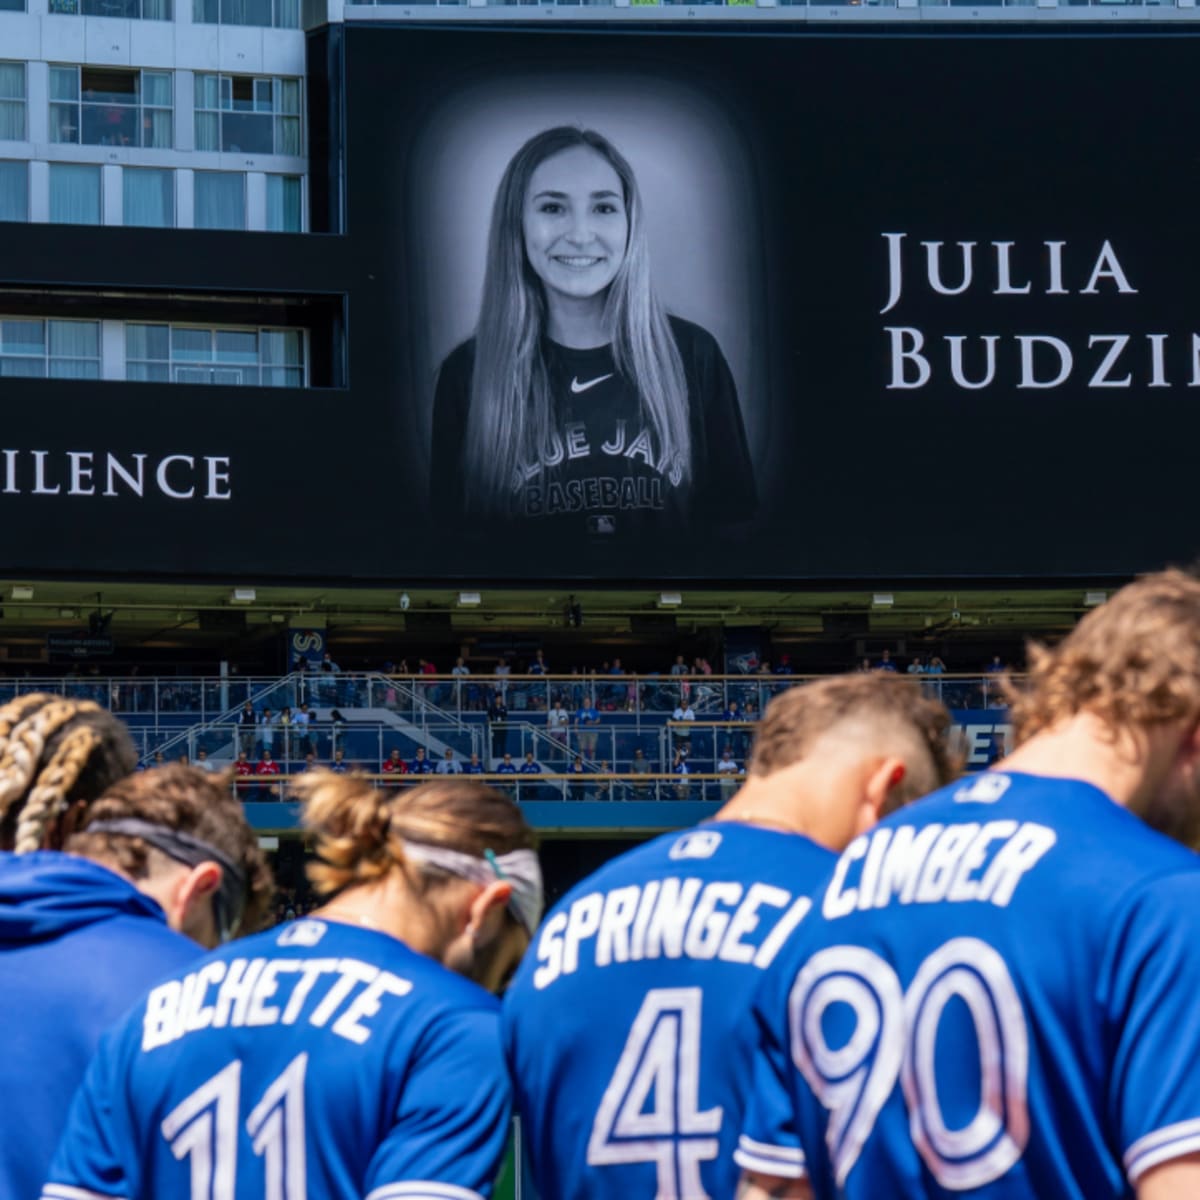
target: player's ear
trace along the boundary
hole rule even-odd
[[[907,775],[907,766],[903,758],[893,755],[880,759],[870,771],[866,781],[864,810],[858,833],[867,832],[876,822],[899,806],[901,793],[900,789]]]
[[[213,908],[212,899],[220,887],[223,875],[222,868],[215,862],[207,861],[182,871],[173,889],[173,905],[168,908],[168,920],[173,927],[208,949],[215,949],[220,940]]]
[[[487,942],[498,935],[503,925],[504,916],[512,891],[511,882],[497,879],[483,887],[472,900],[467,912],[464,930],[473,941]]]

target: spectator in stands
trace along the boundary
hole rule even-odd
[[[502,690],[496,689],[492,694],[488,707],[487,714],[492,736],[492,751],[493,757],[503,753],[508,734],[506,723],[508,719],[508,712]]]
[[[570,765],[567,772],[570,776],[579,777],[569,780],[569,793],[572,799],[583,799],[586,795],[587,785],[585,779],[586,773],[581,755],[576,755]]]
[[[177,764],[183,766],[190,766],[188,753],[182,752],[177,760]]]
[[[597,728],[600,722],[600,715],[593,698],[588,695],[576,715],[575,720],[579,751],[584,758],[590,760],[595,758],[598,736]]]
[[[505,752],[500,763],[495,767],[495,774],[514,775],[518,773],[518,769],[516,765],[512,760],[511,753]]]
[[[281,710],[277,721],[282,741],[282,753],[285,764],[290,760],[293,754],[293,740],[292,731],[293,717],[291,707],[285,705]]]
[[[444,753],[443,759],[437,764],[436,773],[443,775],[458,775],[463,773],[463,768],[461,763],[455,759],[454,752],[452,748],[447,747]]]
[[[906,669],[906,673],[913,675],[920,675],[925,673],[925,667],[922,659],[918,656],[914,656]]]
[[[552,705],[547,715],[547,725],[549,736],[558,746],[564,759],[567,753],[567,744],[569,739],[570,719],[570,714],[564,706],[560,696],[555,696]]]
[[[944,662],[939,656],[932,656],[926,666],[925,674],[930,675],[940,675],[945,673],[946,669]]]
[[[156,750],[154,756],[152,763],[153,767],[161,767],[166,765],[165,755],[162,750]]]
[[[273,751],[276,723],[276,719],[269,707],[264,707],[259,717],[258,738],[260,756],[269,752]]]
[[[789,654],[785,653],[780,656],[779,662],[775,670],[776,675],[789,676],[793,674],[793,670]]]
[[[873,665],[868,657],[865,657],[860,660],[856,670],[860,673],[870,672],[874,669]]]
[[[341,670],[340,666],[333,660],[329,651],[325,651],[318,669],[321,676],[318,686],[319,693],[325,698],[326,703],[335,704],[341,702],[338,693],[338,683],[335,677]]]
[[[606,687],[606,707],[610,712],[626,706],[626,687],[622,683]],[[625,672],[620,658],[616,656],[613,660],[606,673],[611,676],[623,676]]]
[[[694,660],[692,669],[694,674],[700,676],[707,676],[712,675],[713,670],[707,658],[703,656],[697,656]]]
[[[739,785],[737,777],[742,773],[733,755],[733,749],[732,745],[726,745],[723,750],[715,766],[715,772],[723,777],[720,782],[722,798],[726,802],[736,791]]]
[[[596,773],[594,777],[594,784],[593,795],[598,800],[611,800],[613,793],[612,770],[607,759],[601,759]]]
[[[332,762],[329,769],[335,773],[340,774],[348,773],[349,768],[344,759],[344,750],[340,747],[334,751]]]
[[[688,673],[688,669],[683,654],[677,654],[674,663],[670,669],[670,676],[686,676]]]
[[[458,656],[451,671],[453,679],[455,706],[461,709],[465,702],[468,707],[472,706],[475,689],[468,685],[464,685],[463,680],[471,674],[470,670],[462,656]]]
[[[242,784],[241,780],[251,776],[255,773],[255,769],[248,759],[248,752],[242,748],[239,752],[233,768],[238,788],[243,788],[247,785]]]
[[[536,649],[534,661],[529,665],[528,674],[539,676],[549,674],[549,668],[545,660],[543,649]]]
[[[507,699],[508,679],[511,673],[511,665],[507,659],[502,659],[496,663],[493,673],[500,681],[497,685],[497,689],[503,698]]]
[[[248,755],[256,749],[256,738],[255,729],[258,723],[258,718],[250,700],[246,700],[242,708],[239,712],[237,720],[239,737],[239,746]]]
[[[329,712],[329,753],[334,754],[341,745],[346,723],[345,718],[336,707]]]
[[[985,673],[1001,673],[1008,669],[1000,654],[994,654],[985,668]]]
[[[647,760],[641,747],[636,747],[629,767],[632,774],[645,776],[651,774],[653,765]],[[646,790],[646,782],[635,785],[641,791]]]
[[[692,731],[686,725],[696,720],[696,715],[689,702],[681,701],[673,711],[671,720],[675,723],[672,727],[673,746],[675,750],[690,747]]]
[[[297,753],[307,754],[312,748],[310,733],[310,726],[312,719],[312,715],[309,711],[307,703],[302,702],[298,710],[293,716]]]
[[[207,750],[201,746],[197,751],[196,760],[195,764],[196,768],[206,773],[211,773],[218,769],[214,763],[209,760]]]
[[[897,668],[891,657],[890,650],[884,649],[881,653],[880,658],[876,666],[877,670],[888,672],[895,672]]]
[[[300,770],[303,772],[310,771],[317,769],[318,765],[316,759],[316,753],[310,750],[305,755],[304,763]]]
[[[408,763],[404,761],[398,748],[393,748],[387,758],[381,765],[381,773],[392,775],[404,775],[409,773]]]
[[[424,747],[418,747],[415,752],[414,758],[409,765],[409,773],[416,775],[425,775],[434,773],[435,769],[434,765],[428,758]]]
[[[526,776],[541,775],[543,771],[542,766],[536,760],[533,751],[527,751],[519,768],[519,774]],[[539,787],[526,785],[520,792],[523,799],[536,799],[540,791]]]
[[[687,798],[689,786],[687,780],[690,773],[688,762],[688,753],[686,747],[677,747],[674,752],[671,773],[679,777],[679,781],[675,787],[676,798],[683,799]]]
[[[256,776],[278,776],[280,772],[279,764],[273,759],[270,748],[268,747],[264,749],[261,759],[255,769]]]
[[[472,752],[469,762],[464,766],[464,773],[468,775],[476,775],[484,773],[484,767],[477,752]]]

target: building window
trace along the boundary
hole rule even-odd
[[[100,335],[98,322],[0,318],[0,376],[14,376],[44,378],[98,379],[100,375]]]
[[[303,387],[305,383],[303,334],[300,330],[237,328],[207,328],[145,324],[126,325],[126,376],[129,380],[240,386]]]
[[[173,227],[175,223],[174,171],[165,169],[134,168],[126,167],[123,172],[123,224],[129,226]]]
[[[195,76],[195,148],[199,151],[220,151],[247,154],[276,154],[298,156],[302,153],[300,106],[300,81],[296,79],[222,75],[199,73]]]
[[[51,14],[97,16],[130,19],[163,20],[170,21],[173,17],[172,0],[49,0],[48,8]]]
[[[171,148],[173,144],[172,75],[168,72],[136,71],[93,67],[55,66],[50,69],[50,129],[52,142],[94,145],[140,146],[150,148]]]
[[[297,176],[267,175],[267,227],[268,231],[289,232],[302,232],[302,189],[301,178]]]
[[[0,140],[24,141],[26,136],[26,86],[25,63],[0,62]]]
[[[193,19],[194,23],[242,25],[288,28],[300,28],[300,0],[193,0]]]
[[[24,162],[14,162],[0,161],[0,221],[18,221],[23,222],[28,220],[28,164]]]
[[[194,175],[194,224],[196,228],[242,230],[246,225],[245,174],[230,172],[196,171]]]
[[[59,163],[51,163],[49,167],[50,219],[51,223],[84,224],[99,224],[101,220],[101,168],[97,166]]]

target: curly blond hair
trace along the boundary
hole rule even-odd
[[[195,837],[222,852],[241,872],[246,884],[239,933],[247,934],[265,926],[274,893],[274,877],[239,801],[231,791],[229,774],[212,775],[194,767],[172,764],[128,776],[114,785],[88,808],[80,830],[67,839],[65,850],[112,866],[136,882],[151,874],[153,848],[141,838],[121,833],[91,831],[92,824],[133,818]]]
[[[0,847],[27,854],[47,844],[61,845],[61,834],[56,825],[74,802],[94,800],[110,786],[133,771],[137,758],[126,728],[114,716],[91,701],[71,699],[35,692],[18,698],[0,708]]]
[[[1200,579],[1179,569],[1172,569],[1146,576],[1120,590],[1102,606],[1087,614],[1064,640],[1053,648],[1032,642],[1028,647],[1028,673],[1022,684],[1004,681],[1017,744],[1085,710],[1101,719],[1112,731],[1130,727],[1148,727],[1194,718],[1200,713]]]

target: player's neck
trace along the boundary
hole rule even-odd
[[[1081,713],[1036,735],[991,769],[1049,777],[1080,780],[1098,788],[1123,807],[1132,805],[1146,789],[1149,781],[1160,777],[1164,766],[1158,760],[1170,751],[1158,743],[1126,730],[1115,737],[1109,728],[1091,714]]]
[[[553,294],[548,297],[547,332],[551,340],[564,347],[583,350],[599,348],[606,345],[612,340],[605,321],[605,298],[603,294],[590,297],[570,298]]]
[[[790,833],[807,834],[802,817],[803,805],[798,802],[794,789],[781,787],[769,780],[750,777],[746,780],[734,797],[717,812],[715,820],[748,824]]]
[[[429,906],[423,906],[396,877],[397,872],[390,872],[383,879],[346,890],[311,914],[315,918],[363,927],[392,937],[419,952],[439,959],[440,942],[430,920]]]

